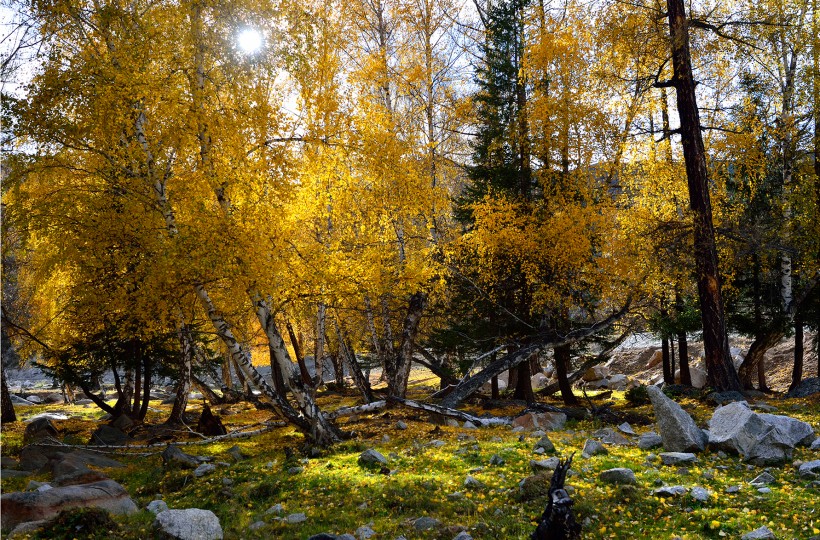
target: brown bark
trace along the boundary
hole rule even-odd
[[[718,390],[741,390],[740,381],[731,361],[728,344],[710,197],[705,152],[702,136],[690,56],[688,25],[683,0],[667,0],[673,68],[674,73],[671,85],[676,89],[677,107],[680,119],[680,131],[687,176],[690,204],[694,220],[694,255],[703,328],[703,335],[708,385]]]
[[[521,363],[516,367],[517,375],[517,382],[512,398],[518,400],[523,400],[529,403],[535,402],[535,398],[531,383],[531,376],[530,363],[526,361]]]
[[[749,349],[739,370],[740,381],[745,389],[753,389],[753,377],[759,374],[759,365],[763,364],[763,359],[766,352],[780,341],[785,335],[783,331],[777,330],[773,330],[765,333],[758,334]]]
[[[165,424],[176,424],[180,423],[184,420],[183,416],[186,410],[191,387],[192,366],[195,353],[195,346],[186,323],[181,321],[178,329],[178,333],[180,344],[180,353],[178,377],[175,400],[170,414]]]
[[[687,386],[692,386],[688,358],[688,349],[687,336],[685,332],[680,332],[678,335],[678,347],[680,371],[680,384]]]
[[[427,294],[418,291],[410,297],[402,331],[401,342],[397,354],[389,355],[386,367],[389,395],[403,398],[406,394],[412,361],[414,342],[418,329],[422,314],[427,302]]]
[[[579,399],[575,396],[572,390],[571,384],[568,379],[568,374],[571,358],[571,351],[569,345],[562,345],[554,349],[554,355],[556,372],[556,376],[558,380],[558,384],[564,404],[569,406],[576,405],[580,403]]]
[[[0,380],[2,380],[2,398],[1,402],[2,404],[0,418],[0,423],[4,424],[17,421],[16,415],[5,378],[5,370],[0,367]]]
[[[789,389],[790,391],[796,388],[802,381],[804,358],[804,348],[803,341],[804,337],[802,316],[799,312],[795,317],[794,326],[795,333],[794,362],[790,386]]]
[[[668,340],[665,336],[662,340],[662,362],[664,383],[668,385],[674,384],[674,373],[672,370],[670,359],[670,349]]]

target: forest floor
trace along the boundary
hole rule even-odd
[[[575,454],[571,475],[567,481],[578,521],[584,524],[582,538],[692,539],[735,538],[766,524],[779,538],[807,539],[820,534],[820,487],[797,476],[794,463],[765,469],[744,464],[739,457],[708,451],[698,454],[698,462],[685,468],[661,465],[656,455],[663,449],[640,450],[636,445],[607,445],[608,455],[581,457],[584,442],[607,425],[596,419],[570,420],[562,430],[547,433],[557,449],[554,454],[538,455],[533,451],[540,436],[503,427],[471,429],[433,424],[424,412],[399,407],[338,421],[343,430],[356,432],[357,436],[308,459],[299,452],[304,438],[291,427],[278,428],[250,438],[207,442],[184,430],[178,434],[186,453],[211,456],[224,464],[208,475],[198,478],[190,471],[164,467],[159,454],[164,447],[135,449],[113,455],[126,466],[104,471],[123,485],[140,508],[160,497],[172,508],[199,508],[211,510],[220,518],[226,539],[261,538],[304,539],[321,532],[353,534],[365,525],[377,533],[371,539],[452,539],[463,529],[474,539],[525,539],[533,530],[546,502],[544,497],[523,497],[520,482],[534,474],[532,460]],[[41,405],[16,408],[20,422],[2,426],[2,455],[16,457],[21,448],[26,419],[43,412],[60,413],[69,418],[54,422],[67,442],[85,443],[102,420],[103,412],[93,406]],[[769,404],[782,414],[808,421],[820,435],[820,399],[786,399],[777,394],[754,399]],[[117,529],[96,531],[94,538],[152,538],[153,514],[143,511],[128,517],[116,517]],[[272,414],[242,403],[219,408],[227,430],[255,429]],[[629,417],[638,435],[653,429],[654,416],[651,405],[635,405],[625,400],[622,392],[612,393],[613,411]],[[660,498],[652,492],[659,486],[705,487],[712,495],[703,503],[687,494],[676,498]],[[600,481],[599,473],[617,466],[634,470],[637,480],[636,486],[611,486]],[[425,371],[414,371],[410,396],[421,400],[437,389],[437,379]],[[360,402],[354,390],[320,392],[320,403],[327,410]],[[704,428],[714,409],[698,398],[675,398]],[[373,448],[388,458],[389,475],[363,467],[356,462],[361,452]],[[466,407],[479,415],[515,416],[523,410],[521,403],[487,411],[476,401]],[[48,477],[36,474],[27,478],[2,478],[2,492],[25,490],[30,480],[47,481]],[[146,422],[158,424],[166,419],[170,407],[153,401]],[[761,493],[749,482],[766,469],[773,477],[769,493]],[[798,447],[793,456],[796,462],[820,459],[820,452]],[[426,531],[417,530],[416,519],[425,516],[437,519],[441,524]],[[51,528],[40,538],[75,538],[71,531],[63,532]],[[191,401],[188,412],[194,426],[202,403]],[[236,444],[248,458],[237,461],[227,453]],[[289,525],[285,517],[304,512],[306,521]],[[465,487],[467,476],[477,479],[484,487]],[[281,516],[268,511],[277,504],[282,506]],[[560,407],[556,398],[545,402]]]

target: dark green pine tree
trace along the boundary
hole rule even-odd
[[[528,205],[533,200],[534,188],[530,159],[530,146],[526,113],[527,89],[523,74],[524,37],[526,0],[502,0],[493,4],[482,14],[485,27],[485,39],[481,46],[482,64],[477,70],[476,83],[478,90],[474,98],[477,116],[477,134],[473,144],[472,164],[468,167],[469,183],[457,204],[457,217],[468,231],[474,224],[471,205],[489,196],[503,196]],[[469,274],[477,271],[476,265],[465,259],[460,269],[461,274],[451,312],[452,326],[438,336],[441,343],[462,352],[482,353],[510,342],[509,352],[539,325],[530,314],[530,299],[523,273],[511,268],[507,278],[495,284],[492,291],[480,290],[474,285],[478,280]],[[530,402],[535,400],[532,388],[530,362],[522,362],[511,376],[510,385],[515,384],[514,398]]]

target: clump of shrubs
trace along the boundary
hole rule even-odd
[[[648,404],[650,401],[648,394],[646,385],[641,385],[630,388],[626,391],[624,395],[625,399],[632,405],[641,405]]]

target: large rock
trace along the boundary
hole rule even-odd
[[[31,445],[23,448],[20,454],[20,469],[30,471],[46,470],[69,455],[81,460],[87,465],[93,465],[96,467],[123,467],[122,463],[90,450],[83,450],[79,449],[68,452],[66,447],[58,447],[35,445]]]
[[[23,437],[23,443],[27,445],[39,441],[50,439],[57,439],[60,434],[49,418],[41,417],[29,423],[26,427]]]
[[[115,514],[129,514],[137,511],[137,507],[122,486],[112,479],[88,484],[57,487],[43,491],[23,492],[13,492],[2,495],[2,527],[10,529],[21,523],[46,519],[56,516],[62,510],[79,507],[97,507]]]
[[[89,444],[94,445],[124,446],[134,441],[133,439],[116,427],[112,425],[101,425],[92,433]],[[129,418],[123,414],[117,419],[125,418]]]
[[[787,397],[794,398],[802,398],[811,396],[820,393],[820,377],[816,377],[805,379],[793,389],[788,392]]]
[[[674,401],[669,398],[658,388],[650,385],[647,390],[655,412],[658,427],[664,448],[671,452],[692,452],[705,450],[706,437],[702,430],[698,428],[692,418]]]
[[[612,484],[636,484],[636,478],[634,473],[631,469],[625,468],[615,468],[613,469],[605,470],[599,474],[599,479],[604,482]]]
[[[706,387],[707,383],[707,375],[706,371],[697,367],[692,366],[691,365],[689,369],[691,382],[692,387],[697,388],[702,388]],[[680,373],[680,369],[676,370],[674,375],[676,383],[680,384],[681,380]]]
[[[171,443],[162,453],[161,456],[164,464],[173,466],[175,465],[184,468],[195,469],[200,466],[200,461],[195,456],[185,453]]]
[[[610,373],[610,368],[606,366],[602,365],[598,365],[587,369],[582,376],[582,379],[587,382],[597,381],[609,377]]]
[[[168,510],[158,513],[154,522],[154,529],[172,538],[180,540],[222,540],[223,532],[218,518],[213,512],[206,510],[192,508],[177,510]]]
[[[816,478],[820,477],[820,460],[816,460],[814,461],[806,462],[800,465],[798,469],[799,476],[806,478]]]
[[[751,410],[746,402],[735,402],[716,409],[709,424],[709,444],[715,448],[742,455],[746,461],[760,465],[781,464],[791,457],[794,447],[801,444],[808,445],[813,438],[813,430],[809,424],[789,417],[767,414],[758,414]]]
[[[776,538],[773,532],[765,526],[761,526],[761,527],[755,530],[745,534],[741,536],[741,540],[772,540]]]
[[[641,435],[638,441],[638,447],[641,449],[649,449],[661,446],[663,442],[661,437],[655,431],[651,431]]]
[[[388,464],[388,460],[379,452],[374,449],[369,449],[364,451],[359,455],[358,460],[359,465],[366,467],[379,467]]]
[[[517,417],[513,420],[512,424],[513,428],[518,427],[522,427],[530,430],[534,429],[551,430],[560,430],[565,424],[567,420],[567,416],[563,413],[550,412],[536,413],[529,412]]]

